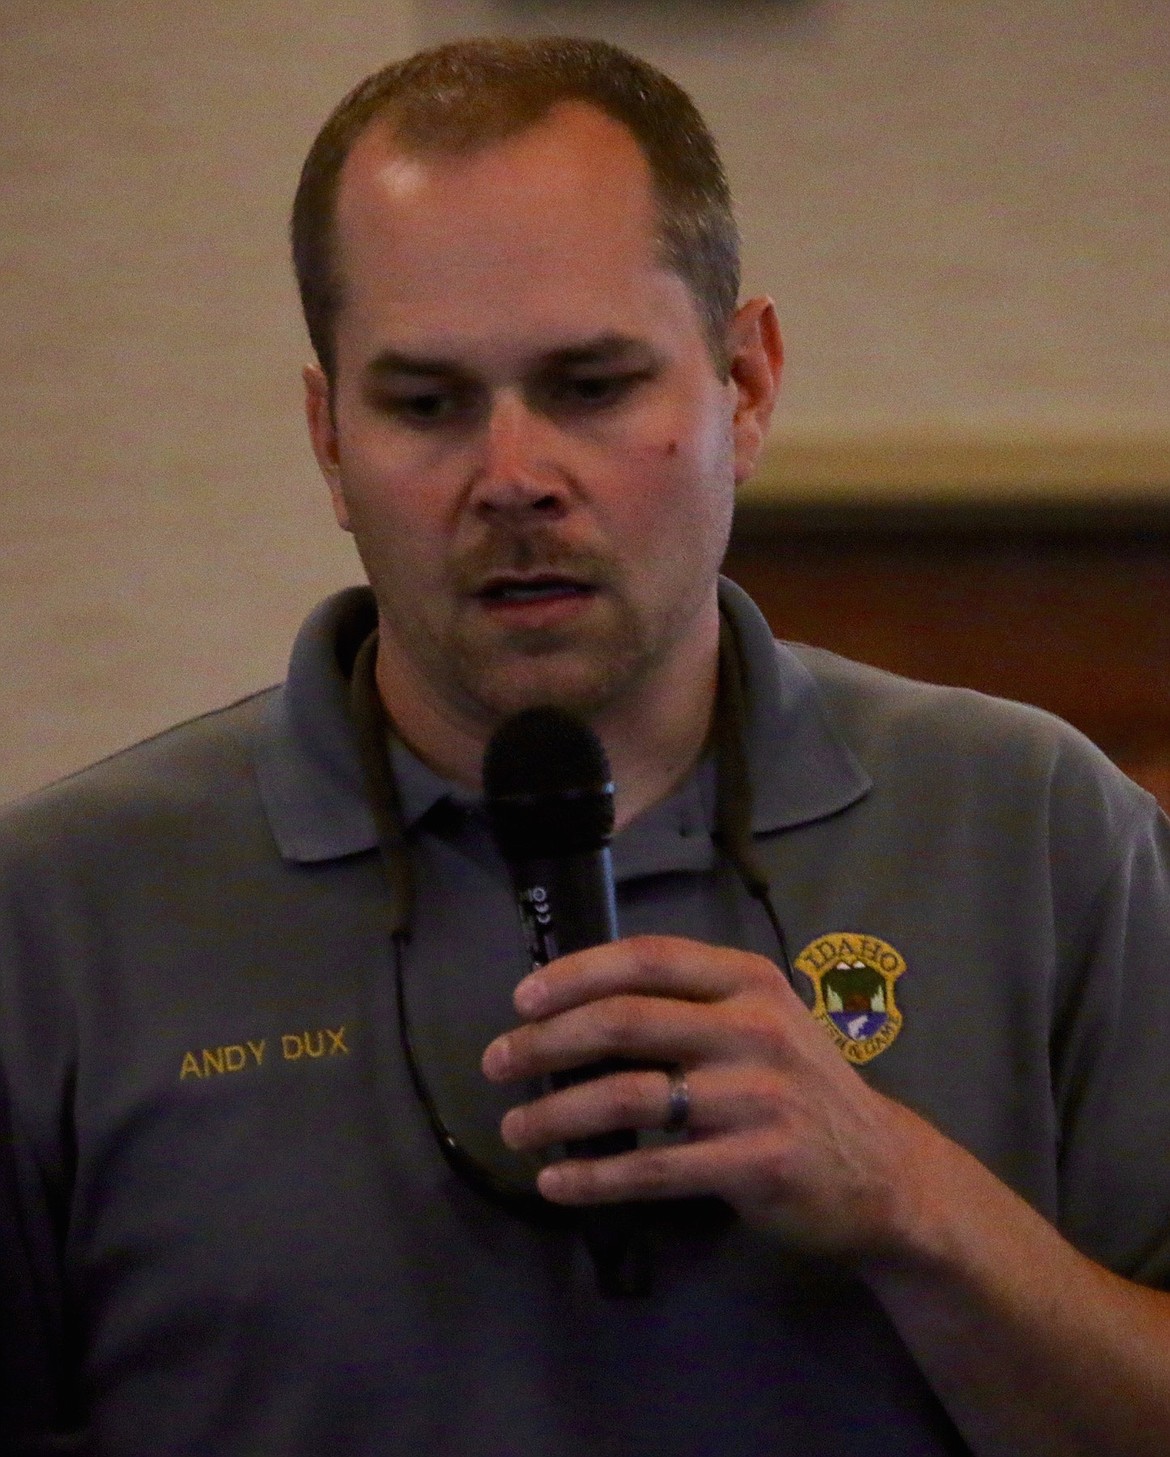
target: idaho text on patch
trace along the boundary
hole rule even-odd
[[[869,1061],[893,1043],[904,1021],[895,999],[895,981],[906,969],[905,961],[893,947],[875,937],[861,933],[835,932],[818,937],[795,958],[794,965],[811,980],[816,995],[812,1014],[824,1024],[847,1059],[858,1065]]]

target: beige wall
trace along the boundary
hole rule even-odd
[[[357,573],[346,541],[335,531],[301,436],[297,371],[305,352],[284,252],[284,217],[300,159],[327,107],[373,65],[422,43],[476,30],[594,32],[631,45],[666,66],[693,91],[720,135],[740,202],[749,284],[777,294],[791,359],[781,431],[793,440],[839,444],[886,433],[1153,442],[1155,489],[1170,416],[1170,6],[1145,0],[703,0],[561,0],[353,0],[341,7],[270,0],[88,0],[7,0],[0,15],[0,208],[4,429],[0,437],[0,644],[6,679],[0,706],[0,797],[16,793],[168,723],[281,676],[289,638],[308,602]]]
[[[490,28],[522,33],[554,28],[612,38],[657,60],[693,92],[716,129],[731,173],[744,233],[747,284],[775,293],[790,347],[784,422],[803,434],[869,429],[1144,430],[1170,434],[1170,7],[1164,0],[599,0],[451,0],[424,10],[420,28],[427,41]]]
[[[335,529],[301,426],[299,368],[307,354],[286,258],[285,219],[301,158],[327,109],[367,70],[414,45],[412,6],[394,1],[333,7],[303,0],[261,4],[248,0],[75,0],[51,4],[6,0],[0,74],[0,133],[7,141],[0,205],[6,262],[3,303],[5,428],[0,437],[0,653],[6,673],[0,708],[0,796],[15,793],[166,725],[283,676],[289,640],[307,603],[357,576],[347,540]]]

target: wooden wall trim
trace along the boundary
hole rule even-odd
[[[859,512],[848,530],[810,529],[793,515],[778,527],[776,510],[744,508],[724,568],[753,595],[779,636],[817,644],[911,677],[960,685],[1040,705],[1077,725],[1170,808],[1170,520],[1160,534],[1026,532],[978,531],[968,517],[963,531],[948,531],[940,514],[930,530],[892,530],[882,511],[870,509],[868,528]]]
[[[756,475],[740,489],[744,505],[764,505],[778,501],[808,505],[978,504],[989,505],[1120,505],[1164,509],[1170,515],[1170,428],[1163,432],[1087,434],[1083,436],[966,431],[839,433],[777,432],[767,446]]]

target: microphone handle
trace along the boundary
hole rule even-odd
[[[611,855],[608,844],[594,849],[553,856],[527,858],[513,862],[512,873],[532,966],[537,968],[562,955],[616,940],[618,934]],[[635,1132],[621,1130],[574,1141],[565,1146],[571,1156],[602,1157],[631,1150],[638,1145]],[[615,1057],[551,1075],[552,1087],[561,1088],[609,1074],[630,1064]]]
[[[610,850],[608,844],[590,850],[512,860],[511,869],[533,968],[541,967],[558,956],[617,940],[617,920]],[[601,1294],[613,1297],[637,1297],[649,1295],[653,1283],[649,1248],[641,1210],[621,1204],[598,1206],[581,1211],[582,1234],[593,1260]],[[600,1158],[631,1151],[638,1146],[636,1131],[618,1130],[568,1142],[564,1148],[570,1157]],[[567,1070],[549,1078],[553,1088],[561,1088],[605,1075],[631,1065],[615,1057]]]

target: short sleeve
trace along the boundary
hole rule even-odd
[[[1109,1267],[1142,1283],[1170,1289],[1170,820],[1145,794],[1110,876],[1078,922],[1077,968],[1057,1008],[1052,1046],[1053,1080],[1061,1127],[1059,1156],[1060,1228],[1074,1244]]]

